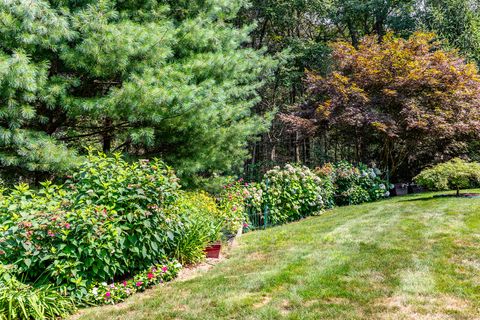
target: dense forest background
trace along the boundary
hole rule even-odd
[[[272,78],[262,90],[262,101],[256,107],[258,112],[265,112],[269,110],[279,110],[270,130],[262,135],[261,139],[249,145],[251,158],[245,163],[246,175],[253,178],[272,166],[289,162],[298,162],[311,166],[317,166],[327,162],[336,162],[342,160],[375,164],[384,170],[391,171],[387,164],[379,162],[376,152],[358,152],[362,145],[372,147],[371,136],[353,132],[349,134],[326,128],[314,130],[302,129],[297,126],[289,126],[289,118],[285,119],[285,114],[289,114],[294,106],[301,104],[305,98],[308,84],[305,80],[305,71],[313,70],[322,75],[329,74],[333,63],[329,43],[340,40],[347,41],[357,48],[363,36],[376,35],[381,39],[387,32],[393,32],[398,36],[406,38],[416,31],[434,32],[446,50],[457,49],[465,59],[478,64],[480,60],[480,4],[473,0],[335,0],[328,1],[321,0],[264,0],[252,2],[251,6],[242,10],[236,24],[240,26],[256,21],[257,26],[251,35],[250,47],[255,48],[266,47],[269,54],[277,58],[280,63]],[[477,144],[471,141],[467,145],[450,153],[442,152],[428,161],[419,161],[402,172],[393,173],[394,179],[408,181],[423,167],[437,161],[457,155],[478,159]]]
[[[457,156],[478,159],[479,107],[478,72],[472,65],[480,63],[480,5],[474,0],[165,0],[41,0],[32,2],[18,0],[0,3],[0,171],[4,178],[37,180],[60,176],[80,163],[89,146],[107,153],[120,152],[132,158],[161,158],[174,167],[187,184],[198,185],[228,175],[242,175],[254,181],[274,165],[295,162],[312,167],[343,160],[377,166],[397,181],[408,181],[424,167]],[[319,109],[328,110],[324,119],[319,116]],[[379,76],[369,77],[368,70],[375,70]],[[406,123],[416,116],[417,124]],[[416,78],[415,73],[430,72]],[[359,98],[357,88],[363,91]],[[386,73],[392,77],[381,78]]]

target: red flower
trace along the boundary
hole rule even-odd
[[[136,286],[139,287],[144,283],[140,281],[136,283]]]
[[[162,267],[162,272],[165,272],[169,269],[165,266]]]
[[[127,282],[125,281],[123,281],[123,286],[126,287],[127,286]]]
[[[154,276],[152,273],[148,273],[147,277],[149,278],[147,279],[151,279],[155,277]]]

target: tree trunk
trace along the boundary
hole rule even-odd
[[[296,132],[295,141],[295,159],[297,163],[300,163],[300,147],[299,138],[299,134],[300,133]]]
[[[358,36],[354,26],[351,20],[349,19],[347,23],[347,28],[348,28],[351,39],[351,42],[354,47],[354,48],[358,48],[359,40],[358,41]]]
[[[107,117],[104,121],[104,127],[105,131],[102,136],[103,142],[103,152],[106,153],[110,152],[111,148],[112,140],[112,136],[110,130],[107,129],[110,128],[112,124],[112,120],[111,119]]]

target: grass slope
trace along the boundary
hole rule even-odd
[[[247,234],[242,237],[238,246],[230,252],[230,257],[202,275],[187,281],[177,281],[133,297],[121,305],[88,309],[83,312],[79,319],[353,319],[480,319],[480,199],[431,198],[431,193],[419,196],[401,197],[365,205],[336,208],[319,217],[312,217],[299,222]]]

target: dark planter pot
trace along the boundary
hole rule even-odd
[[[398,184],[394,184],[393,194],[396,196],[406,195],[408,192],[408,185],[403,183],[396,183]]]
[[[425,191],[423,188],[415,184],[410,184],[408,188],[408,193],[414,194],[417,193],[421,193]]]
[[[217,242],[206,247],[204,250],[205,253],[207,258],[219,258],[221,249],[221,243],[219,242]]]

